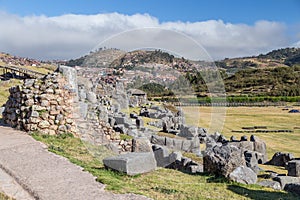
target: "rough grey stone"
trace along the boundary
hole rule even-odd
[[[59,71],[60,72],[65,76],[68,82],[68,85],[70,85],[70,87],[69,89],[76,94],[75,98],[73,99],[76,101],[78,101],[78,93],[77,76],[77,72],[75,68],[73,68],[66,66],[60,65],[58,69]]]
[[[216,174],[225,176],[226,177],[234,170],[238,167],[241,166],[246,166],[244,155],[242,150],[234,146],[227,144],[219,146],[217,145],[211,148],[212,149],[207,149],[203,158],[204,167],[204,171]]]
[[[246,162],[246,166],[250,168],[256,173],[258,174],[259,171],[258,160],[257,161],[258,157],[257,154],[259,153],[252,151],[250,151],[246,150],[244,153],[245,158]]]
[[[155,160],[153,152],[147,152],[139,153],[133,152],[131,153],[123,154],[116,156],[103,159],[103,162],[106,167],[122,172],[123,172],[129,175],[133,175],[140,174],[148,172],[155,170],[156,166],[156,160]]]
[[[157,145],[153,145],[152,149],[153,149],[154,154],[156,162],[158,167],[166,167],[171,164],[169,156],[169,150],[165,147]]]
[[[166,143],[166,137],[155,135],[153,135],[151,139],[151,143],[161,145],[165,145]]]
[[[92,103],[97,103],[97,97],[95,93],[90,91],[87,93],[87,100]]]
[[[133,139],[133,147],[132,147],[134,152],[150,152],[152,151],[152,147],[150,142],[148,138],[142,137],[138,138]]]
[[[86,118],[88,110],[88,104],[84,102],[79,102],[79,109],[81,116],[81,117]]]
[[[180,129],[180,133],[177,135],[179,136],[187,138],[193,137],[197,137],[198,135],[198,127],[192,126],[186,126],[182,125]]]
[[[288,172],[288,176],[291,176],[300,177],[300,160],[292,160],[294,161],[289,161],[287,166]]]
[[[252,141],[253,142],[254,150],[255,151],[259,153],[260,153],[261,157],[259,158],[258,159],[259,164],[263,164],[266,163],[268,158],[267,157],[267,151],[265,142],[256,136],[252,135],[251,134],[250,141]]]
[[[300,183],[300,177],[284,176],[278,176],[272,179],[275,181],[278,181],[280,184],[282,189],[284,189],[286,184],[293,183]]]
[[[257,176],[255,172],[249,168],[245,166],[239,166],[233,171],[229,174],[229,179],[234,181],[237,182],[245,184],[255,184],[257,181]]]
[[[191,151],[192,141],[190,140],[182,140],[182,145],[181,149],[186,152],[190,152]]]
[[[144,127],[144,123],[142,117],[141,119],[140,117],[136,119],[136,125],[138,129],[139,129]]]
[[[178,150],[182,150],[182,146],[183,140],[174,138],[173,141],[173,147],[174,145],[173,149]]]
[[[31,111],[30,113],[30,117],[35,117],[35,118],[39,117],[39,113],[36,111]]]
[[[293,154],[289,153],[276,152],[273,156],[271,160],[267,162],[267,164],[272,165],[278,166],[282,166],[285,167],[287,163],[288,162],[294,159],[294,158]]]
[[[272,188],[276,190],[281,190],[281,186],[279,182],[270,180],[264,180],[257,183],[257,184],[261,186],[266,187]]]
[[[182,157],[182,153],[179,151],[175,151],[177,152],[172,152],[169,156],[170,163],[171,161],[172,163],[176,161],[177,159],[177,161],[181,161]]]
[[[79,99],[80,101],[84,101],[87,97],[86,91],[82,88],[80,90],[79,88],[79,92],[78,96],[79,94]]]
[[[49,121],[43,120],[39,122],[38,127],[43,128],[48,128],[50,125],[50,123],[48,122]]]

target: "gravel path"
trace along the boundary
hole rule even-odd
[[[7,194],[21,200],[21,199],[62,200],[104,200],[108,199],[117,200],[138,200],[149,199],[142,196],[131,194],[113,194],[104,190],[104,185],[95,181],[95,177],[88,173],[83,171],[81,168],[71,163],[66,159],[47,151],[46,146],[41,143],[36,141],[32,138],[24,133],[8,127],[0,126],[0,181],[0,190],[4,191]]]

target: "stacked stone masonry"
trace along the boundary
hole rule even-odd
[[[10,88],[10,95],[8,101],[6,102],[5,109],[3,113],[3,118],[4,122],[15,128],[29,132],[33,132],[37,131],[43,134],[47,134],[54,135],[68,132],[75,134],[76,130],[76,126],[72,119],[72,105],[74,93],[67,89],[67,85],[66,81],[61,74],[55,72],[55,73],[47,75],[41,79],[26,79],[22,85]]]

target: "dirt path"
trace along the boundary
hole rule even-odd
[[[3,191],[7,194],[21,200],[21,199],[62,200],[107,200],[105,199],[120,200],[137,200],[148,199],[142,196],[130,194],[119,195],[110,193],[104,190],[104,185],[95,181],[95,177],[86,172],[83,172],[81,168],[71,163],[66,159],[47,151],[46,146],[41,143],[36,141],[32,138],[24,133],[8,127],[0,126],[0,181],[0,191]]]

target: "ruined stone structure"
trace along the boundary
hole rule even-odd
[[[9,89],[10,94],[9,99],[6,103],[5,109],[3,113],[3,118],[4,122],[17,129],[28,131],[39,131],[40,133],[53,135],[67,132],[76,134],[76,127],[74,122],[72,119],[72,105],[74,94],[72,91],[68,90],[68,84],[61,74],[57,73],[50,74],[52,75],[47,75],[41,79],[25,79],[24,84]]]

